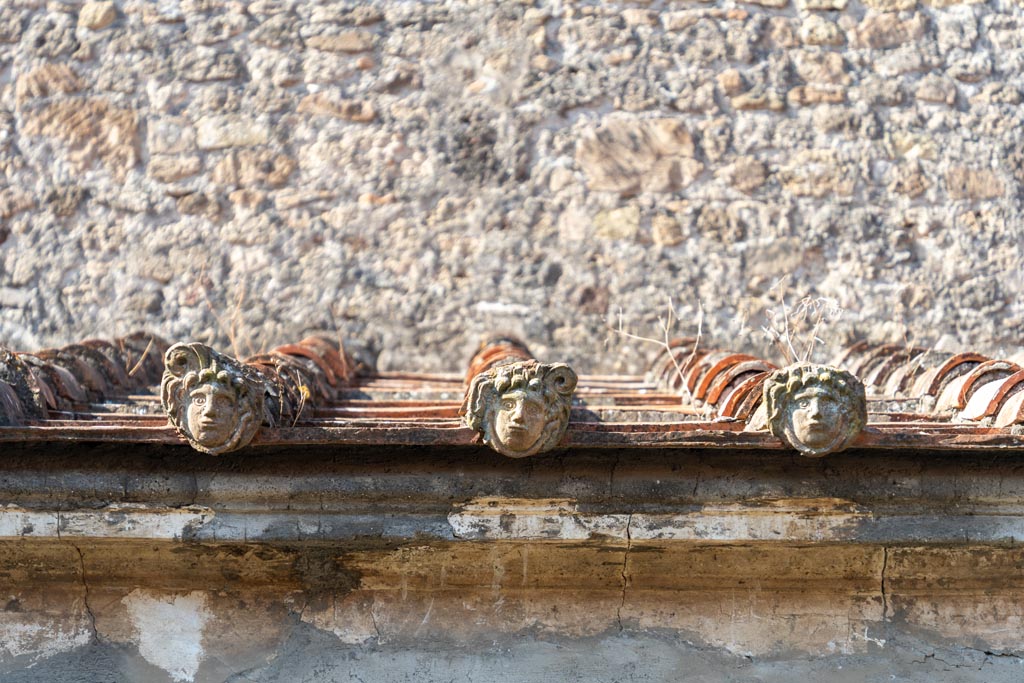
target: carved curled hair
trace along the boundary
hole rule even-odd
[[[211,367],[198,371],[190,371],[181,378],[182,389],[186,393],[198,385],[210,383],[218,383],[231,390],[240,398],[248,392],[248,388],[243,380],[239,377],[234,377],[226,371],[217,369],[215,360]]]

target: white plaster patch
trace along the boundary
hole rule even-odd
[[[45,512],[30,511],[11,505],[0,508],[0,537],[47,536],[57,537],[58,516],[56,512]]]
[[[140,590],[135,590],[121,600],[126,606],[129,618],[137,634],[139,653],[150,663],[166,671],[177,682],[192,682],[202,662],[204,653],[202,645],[204,627],[211,615],[206,606],[207,598],[205,592],[195,591],[185,595],[169,595]]]
[[[498,539],[541,539],[580,540],[598,536],[626,539],[626,529],[629,516],[624,514],[602,515],[588,515],[579,513],[575,501],[566,499],[535,499],[479,498],[471,501],[448,515],[448,520],[456,537],[463,538]]]
[[[0,612],[0,662],[7,662],[17,657],[28,656],[34,662],[87,645],[91,638],[91,630],[88,622],[84,617],[68,621],[58,618],[10,612]]]
[[[0,537],[42,537],[137,538],[179,540],[213,519],[215,514],[211,509],[200,507],[174,508],[154,508],[141,505],[122,505],[109,506],[98,510],[81,510],[64,512],[44,511],[32,511],[12,506],[0,507]]]
[[[96,511],[73,511],[60,514],[62,536],[141,538],[172,539],[178,540],[214,517],[214,512],[207,508],[195,507],[159,509],[146,508],[142,506],[116,505]]]
[[[470,501],[447,516],[457,538],[501,540],[581,540],[597,536],[631,541],[654,540],[704,540],[727,541],[800,540],[824,541],[848,539],[855,532],[857,523],[868,515],[849,502],[835,499],[790,499],[755,501],[739,504],[705,506],[699,511],[682,515],[628,514],[593,515],[580,512],[573,500],[481,498]]]
[[[847,540],[854,534],[858,522],[868,516],[850,502],[833,499],[783,499],[737,504],[704,506],[699,512],[683,515],[660,515],[634,514],[630,526],[630,537],[633,541],[654,540],[772,541],[830,541]]]

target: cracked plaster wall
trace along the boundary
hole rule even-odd
[[[29,546],[3,542],[5,572],[21,575],[35,562],[35,579],[4,587],[5,604],[0,613],[0,674],[5,682],[144,681],[158,683],[385,681],[678,681],[681,674],[695,681],[792,681],[795,674],[828,681],[1018,681],[1024,664],[1020,651],[1020,580],[1011,578],[1019,553],[1009,548],[950,549],[818,547],[567,547],[562,543],[415,546],[348,551],[238,546],[183,547],[169,543],[112,544],[82,539]],[[970,582],[998,567],[1009,572],[1001,585]],[[358,584],[337,581],[339,568],[359,577]]]
[[[530,460],[483,456],[472,449],[391,448],[373,452],[303,447],[198,459],[183,447],[51,446],[14,444],[0,461],[0,681],[112,681],[168,683],[383,681],[680,681],[784,681],[799,675],[828,681],[1017,681],[1024,667],[1024,584],[1019,501],[1024,482],[1012,454],[847,452],[824,459],[747,452],[583,451]]]
[[[639,371],[655,351],[607,333],[620,308],[631,330],[654,337],[672,296],[689,332],[703,303],[706,333],[719,345],[765,352],[759,329],[766,308],[780,308],[772,284],[787,274],[790,303],[802,293],[836,298],[847,314],[824,334],[830,350],[856,337],[1013,353],[1024,317],[1021,202],[1024,63],[1024,9],[1009,0],[784,0],[606,3],[547,2],[439,3],[176,0],[167,2],[7,0],[0,13],[0,340],[30,349],[147,327],[174,339],[200,339],[243,353],[297,338],[306,328],[336,329],[383,347],[382,369],[458,370],[484,330],[505,329],[528,337],[538,354],[573,361],[581,371]]]
[[[951,680],[960,683],[1008,683],[1020,680],[1022,660],[982,651],[948,649],[909,639],[899,646],[870,654],[821,659],[768,661],[733,657],[654,634],[613,633],[598,637],[560,642],[540,641],[528,638],[509,645],[486,647],[473,651],[453,650],[440,657],[435,649],[386,647],[367,649],[348,646],[309,627],[299,626],[291,632],[279,656],[267,666],[248,669],[223,680],[235,683],[273,683],[351,681],[358,683],[403,683],[407,681],[485,683],[557,683],[583,681],[613,681],[625,683],[691,681],[702,683],[791,683],[794,679],[848,683],[879,682],[926,683]],[[39,665],[34,671],[20,671],[5,679],[11,683],[29,683],[41,680],[84,681],[106,680],[115,683],[170,680],[158,669],[150,667],[116,645],[100,644],[77,656],[59,655]]]

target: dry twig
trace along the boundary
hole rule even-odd
[[[628,339],[654,344],[662,348],[672,363],[676,374],[680,381],[683,402],[693,404],[693,398],[686,385],[683,369],[687,367],[692,363],[700,343],[702,336],[704,313],[702,305],[698,300],[698,310],[696,322],[697,332],[690,354],[684,363],[680,364],[671,345],[672,331],[680,318],[670,297],[667,301],[668,314],[657,319],[662,332],[662,338],[658,339],[639,335],[629,332],[625,329],[623,311],[619,309],[617,326],[609,329],[616,334]]]
[[[769,323],[761,328],[785,359],[787,364],[810,361],[817,344],[825,344],[819,333],[824,326],[840,318],[844,311],[833,298],[821,297],[803,296],[794,308],[787,307],[783,285],[785,277],[774,285],[771,290],[778,290],[779,304],[781,308],[781,317],[777,310],[769,308],[765,313]],[[798,351],[798,347],[802,347],[802,351]]]

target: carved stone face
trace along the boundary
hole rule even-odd
[[[867,417],[867,408],[863,384],[849,372],[836,368],[806,363],[801,363],[777,370],[766,379],[763,390],[765,414],[769,431],[806,456],[819,457],[843,450],[850,446],[864,427]]]
[[[544,400],[537,392],[517,390],[503,394],[500,398],[500,403],[494,415],[494,436],[503,446],[512,451],[526,451],[533,447],[542,436],[546,423],[546,410]]]
[[[824,449],[839,438],[845,437],[849,421],[838,396],[833,392],[820,387],[808,387],[798,392],[790,399],[789,426],[795,441],[801,443],[814,450]]]
[[[210,382],[198,386],[189,393],[189,401],[187,409],[187,425],[194,441],[207,448],[214,448],[226,444],[232,437],[238,422],[238,408],[233,391],[216,382]]]
[[[161,403],[170,423],[187,442],[198,451],[213,455],[234,451],[247,445],[259,429],[265,413],[265,387],[263,377],[255,370],[200,343],[178,343],[169,348],[164,356],[165,368],[161,383]]]
[[[571,411],[571,398],[577,382],[576,373],[565,363],[545,364],[530,359],[502,364],[473,376],[467,391],[462,409],[467,426],[479,433],[482,441],[503,455],[515,458],[527,457],[555,448],[565,434]]]

